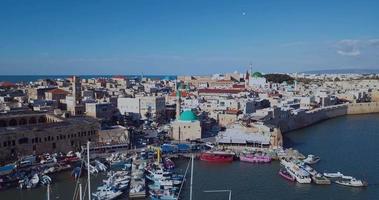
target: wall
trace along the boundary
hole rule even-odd
[[[372,102],[368,103],[359,103],[338,105],[334,106],[330,106],[309,111],[295,115],[290,116],[290,118],[286,119],[275,119],[268,122],[269,124],[273,124],[279,127],[283,133],[287,132],[306,127],[325,120],[336,117],[345,115],[360,114],[379,113],[379,102]]]

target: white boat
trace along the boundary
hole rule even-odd
[[[40,180],[38,174],[34,174],[33,176],[28,182],[26,186],[28,189],[36,187]]]
[[[340,178],[345,175],[341,174],[343,173],[338,172],[336,173],[323,173],[324,176],[330,178]]]
[[[367,182],[366,182],[353,178],[351,179],[345,179],[334,181],[338,184],[346,186],[357,187],[362,187],[367,186]]]
[[[309,164],[314,164],[320,161],[320,157],[318,156],[316,156],[311,154],[309,155],[308,155],[306,159],[303,160],[304,163]]]
[[[285,160],[287,159],[283,159],[282,158],[281,163],[290,174],[295,177],[296,181],[303,184],[311,183],[311,178],[309,173],[294,163],[290,161]]]
[[[99,188],[101,189],[96,192],[92,193],[92,195],[96,198],[94,199],[101,200],[111,200],[116,198],[122,195],[122,192],[114,189],[115,188],[109,187],[105,187],[103,188]]]
[[[107,168],[104,164],[97,160],[95,160],[95,166],[98,171],[106,171],[107,169]]]

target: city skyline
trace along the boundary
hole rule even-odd
[[[313,70],[338,69],[378,69],[379,55],[379,29],[376,25],[379,15],[376,11],[379,3],[372,1],[357,2],[329,1],[306,2],[298,1],[285,2],[237,1],[195,1],[187,2],[165,1],[143,1],[81,2],[67,1],[63,2],[53,1],[1,1],[0,6],[0,53],[0,67],[3,75],[48,75],[83,74],[205,74],[231,72],[236,70],[242,73],[248,69],[249,63],[253,64],[255,71],[272,72],[299,72]]]

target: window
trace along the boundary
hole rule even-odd
[[[28,142],[28,138],[20,138],[18,141],[19,144],[27,144]]]

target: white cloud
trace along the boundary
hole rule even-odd
[[[337,53],[343,56],[358,56],[361,54],[360,47],[360,40],[344,39],[346,40],[340,40],[336,45],[337,50],[336,51]]]

